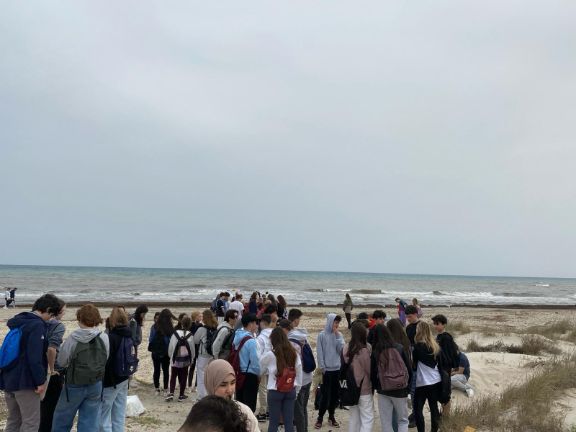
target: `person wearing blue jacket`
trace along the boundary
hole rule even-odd
[[[234,349],[238,349],[245,338],[247,338],[239,352],[240,362],[240,371],[245,377],[244,385],[239,389],[236,390],[236,400],[245,404],[254,412],[256,411],[256,404],[259,384],[260,368],[260,363],[258,355],[256,339],[254,337],[257,327],[257,318],[255,314],[250,313],[243,316],[241,320],[243,328],[235,332],[233,344]]]
[[[324,415],[328,410],[328,422],[331,427],[339,427],[339,424],[335,418],[335,410],[338,402],[339,394],[339,378],[341,363],[341,354],[345,343],[342,335],[338,329],[342,317],[330,312],[327,316],[325,328],[318,336],[317,341],[317,356],[318,366],[321,371],[323,376],[321,388],[322,394],[318,417],[315,426],[316,429],[321,429]]]
[[[20,352],[17,359],[2,370],[0,374],[0,390],[4,391],[8,414],[5,432],[37,432],[40,424],[40,395],[44,392],[48,366],[47,355],[48,342],[46,336],[47,327],[46,322],[53,317],[59,314],[63,304],[57,297],[51,294],[46,294],[36,300],[31,311],[20,313],[8,320],[7,324],[10,329],[21,328]]]

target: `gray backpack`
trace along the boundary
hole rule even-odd
[[[77,342],[76,346],[70,358],[69,365],[66,374],[66,384],[75,385],[92,385],[103,379],[107,360],[107,352],[105,344],[99,334],[88,343]]]

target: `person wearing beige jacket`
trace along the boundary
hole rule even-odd
[[[358,404],[350,407],[349,428],[349,432],[371,432],[374,419],[373,392],[371,378],[371,346],[367,342],[367,330],[364,324],[360,322],[354,322],[351,327],[351,341],[343,348],[343,358],[346,363],[350,363],[353,370],[356,383],[360,386],[360,398]]]

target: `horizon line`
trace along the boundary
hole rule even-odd
[[[187,270],[200,271],[204,270],[213,271],[239,271],[274,272],[289,272],[312,273],[332,273],[355,274],[386,275],[415,276],[454,277],[477,278],[513,278],[536,279],[576,279],[576,277],[538,276],[497,275],[451,274],[429,273],[404,273],[384,272],[362,271],[323,270],[305,270],[283,269],[264,269],[242,268],[234,268],[200,267],[196,268],[184,267],[152,267],[130,266],[83,265],[64,265],[34,264],[12,264],[0,263],[0,267],[50,267],[73,268],[94,268],[117,269],[150,270]]]

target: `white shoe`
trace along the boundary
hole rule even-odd
[[[473,389],[472,388],[468,388],[467,390],[466,388],[466,393],[469,398],[473,397],[475,393]]]

